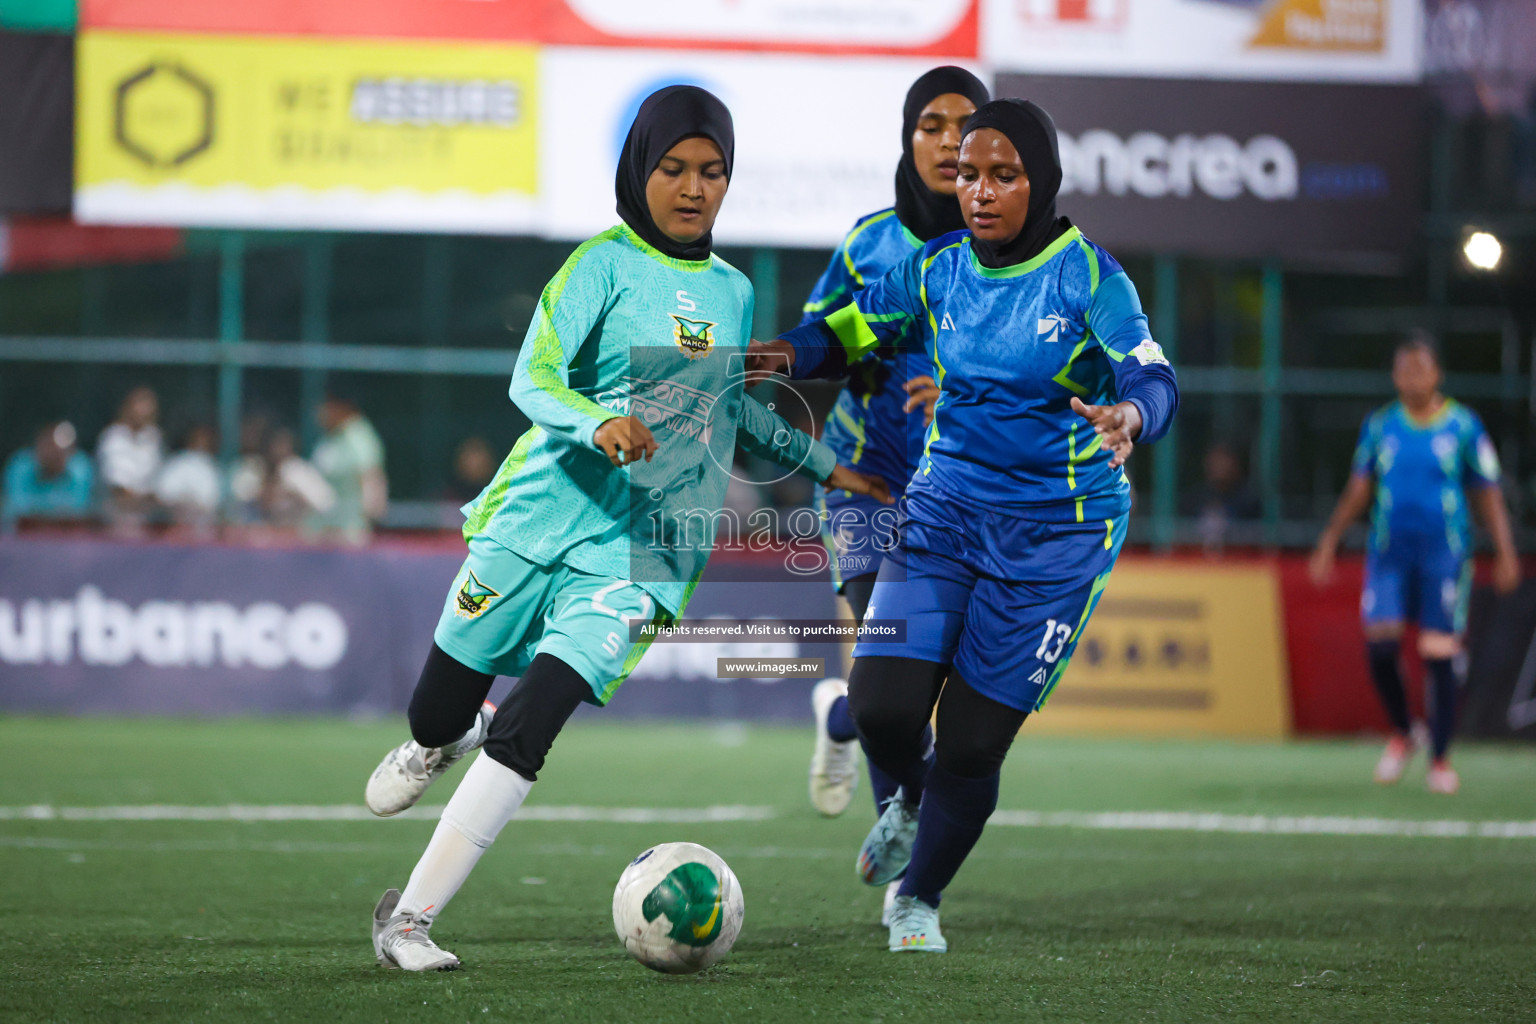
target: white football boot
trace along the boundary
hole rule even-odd
[[[414,915],[395,912],[401,897],[400,890],[388,889],[375,908],[372,929],[373,944],[377,959],[383,966],[411,971],[449,971],[458,969],[462,964],[456,956],[438,947],[429,937],[430,925],[424,924]]]
[[[484,744],[496,707],[489,702],[484,702],[469,732],[452,744],[438,748],[426,748],[411,739],[389,752],[368,780],[365,792],[365,801],[371,812],[379,816],[392,816],[413,806],[431,784],[467,754]]]
[[[838,698],[847,696],[847,684],[843,679],[829,678],[817,683],[811,694],[816,733],[809,773],[809,795],[813,807],[824,816],[835,817],[844,813],[850,804],[857,782],[857,740],[833,741],[827,732],[827,719],[832,705]]]

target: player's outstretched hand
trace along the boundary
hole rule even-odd
[[[1495,562],[1493,573],[1493,580],[1495,591],[1501,595],[1506,595],[1516,590],[1520,584],[1521,576],[1521,569],[1518,557],[1510,553],[1501,553]]]
[[[788,376],[795,359],[795,350],[789,342],[779,339],[763,342],[753,339],[749,343],[744,359],[744,369],[746,384],[751,385],[770,379],[774,374]]]
[[[1141,431],[1142,423],[1140,411],[1132,402],[1122,402],[1107,406],[1087,405],[1074,396],[1070,403],[1073,410],[1092,424],[1103,446],[1114,453],[1109,464],[1110,468],[1118,468],[1124,464],[1134,447],[1134,441]]]
[[[659,449],[658,443],[645,425],[633,415],[609,418],[599,426],[594,435],[594,443],[607,454],[614,466],[621,467],[639,460],[643,457],[647,462]]]
[[[927,375],[920,375],[905,382],[904,389],[909,397],[904,404],[904,412],[910,413],[920,405],[923,406],[925,425],[931,425],[934,417],[934,409],[941,392],[933,378]]]
[[[1314,550],[1309,560],[1308,567],[1310,579],[1316,587],[1324,587],[1332,581],[1335,561],[1335,550],[1331,544],[1320,542]]]
[[[881,503],[887,505],[893,504],[894,500],[885,481],[881,477],[867,475],[838,464],[829,477],[822,484],[828,490],[844,490],[873,497]]]

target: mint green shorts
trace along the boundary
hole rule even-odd
[[[562,564],[543,567],[482,536],[469,541],[469,553],[448,595],[433,638],[439,647],[464,665],[487,674],[520,677],[538,653],[551,654],[568,664],[586,680],[593,692],[592,703],[604,706],[638,663],[651,641],[630,642],[631,623],[664,622],[670,618],[644,589],[628,581],[585,573]]]

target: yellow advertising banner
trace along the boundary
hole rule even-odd
[[[532,46],[86,31],[79,40],[77,64],[77,214],[84,220],[489,231],[526,229],[532,222],[537,190],[538,51]]]
[[[1025,724],[1026,733],[1262,737],[1286,736],[1290,723],[1281,600],[1277,572],[1270,566],[1207,565],[1128,558],[1120,561],[1064,675],[1045,708]]]

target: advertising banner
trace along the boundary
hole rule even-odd
[[[1058,734],[1193,735],[1278,738],[1289,732],[1286,664],[1278,580],[1271,566],[1223,566],[1124,558],[1115,570],[1064,677],[1045,708],[1026,723],[1025,730]]]
[[[444,3],[439,0],[245,0],[239,3],[209,3],[205,0],[82,0],[83,25],[127,29],[351,37],[519,41],[576,45],[682,47],[839,53],[881,53],[975,57],[977,47],[978,0],[690,0],[483,0]]]
[[[392,714],[406,708],[445,598],[464,556],[461,547],[427,552],[389,550],[253,549],[216,546],[138,545],[89,540],[0,540],[0,711],[18,713],[231,714]],[[834,643],[741,641],[688,643],[656,642],[603,715],[807,720],[812,679],[717,678],[721,659],[822,658],[828,667],[841,664]],[[835,600],[825,579],[807,580],[770,561],[744,565],[714,563],[689,604],[690,618],[831,618]],[[511,686],[501,679],[492,699]]]
[[[998,69],[1044,73],[1286,80],[1416,82],[1421,75],[1422,0],[990,0],[983,6],[982,59]]]
[[[1536,580],[1531,579],[1528,565],[1526,582],[1512,595],[1500,598],[1489,589],[1480,588],[1473,593],[1468,641],[1469,663],[1462,712],[1461,733],[1476,737],[1536,741]]]
[[[1094,240],[1110,249],[1229,258],[1290,257],[1320,263],[1359,257],[1398,259],[1412,242],[1422,207],[1426,96],[1415,86],[1275,84],[1162,79],[1001,75],[998,94],[1032,99],[1050,112],[1059,130],[1064,176],[1058,207]]]
[[[85,221],[459,231],[529,231],[534,224],[537,177],[538,88],[536,50],[513,45],[259,38],[88,32],[79,39],[76,214]]]
[[[644,97],[662,85],[687,82],[715,91],[733,112],[736,136],[736,168],[714,233],[719,244],[837,245],[859,216],[892,205],[894,171],[900,156],[901,101],[912,81],[931,66],[931,60],[850,58],[834,61],[798,56],[747,54],[738,55],[562,48],[543,52],[540,167],[545,215],[544,230],[550,237],[582,239],[613,224],[613,171],[628,126]],[[838,116],[828,97],[868,99],[856,117]],[[790,130],[790,126],[822,119],[836,129]]]
[[[0,213],[61,213],[70,210],[73,148],[73,76],[75,39],[69,35],[21,33],[0,30]]]

